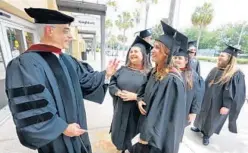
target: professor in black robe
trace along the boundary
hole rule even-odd
[[[197,132],[202,132],[203,136],[203,145],[209,145],[209,139],[214,133],[219,134],[227,118],[229,117],[229,122],[228,127],[230,132],[234,133],[238,133],[236,122],[242,107],[245,101],[245,95],[246,91],[245,82],[245,77],[243,73],[236,67],[236,62],[237,54],[240,50],[229,45],[224,51],[222,51],[218,58],[217,67],[213,68],[209,74],[205,81],[205,93],[200,113],[197,117],[194,123],[195,128],[191,128],[192,131]]]
[[[83,98],[100,104],[103,102],[108,85],[108,81],[112,74],[114,74],[118,65],[117,61],[111,62],[108,66],[107,70],[102,72],[89,72],[80,62],[68,55],[62,53],[62,49],[67,48],[72,37],[70,33],[69,24],[75,20],[71,17],[54,10],[34,8],[24,9],[30,17],[34,18],[36,23],[42,24],[44,32],[41,36],[41,43],[31,46],[27,51],[11,61],[8,65],[6,72],[6,93],[9,101],[9,105],[16,127],[16,131],[21,144],[31,149],[37,149],[39,153],[91,153],[91,147],[87,131],[87,122]]]

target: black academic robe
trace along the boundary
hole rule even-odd
[[[210,86],[211,81],[217,82],[223,73],[223,70],[217,69],[219,68],[214,68],[207,77],[205,81],[205,92],[203,101],[200,114],[197,117],[193,125],[198,128],[207,136],[212,136],[213,133],[219,134],[228,116],[229,116],[229,131],[237,134],[237,128],[236,121],[243,105],[245,100],[245,94],[246,92],[244,75],[239,69],[230,80],[230,81],[224,84],[213,84]],[[229,115],[220,115],[220,108],[225,107],[230,109]]]
[[[201,104],[202,102],[205,89],[205,86],[203,78],[198,75],[193,69],[192,71],[190,71],[192,76],[193,82],[193,89],[189,88],[186,82],[186,72],[184,71],[183,70],[181,74],[183,78],[185,83],[186,93],[186,114],[187,112],[186,121],[186,126],[189,125],[188,119],[188,115],[191,114],[197,114],[199,113],[201,108]]]
[[[137,93],[139,89],[146,80],[146,74],[136,70],[131,69],[127,67],[123,66],[118,70],[116,74],[112,76],[109,86],[109,90],[110,94],[113,98],[114,109],[114,113],[112,122],[111,127],[111,138],[113,143],[117,148],[119,150],[125,150],[130,149],[132,145],[131,142],[132,138],[137,134],[137,126],[140,114],[137,104],[137,101],[124,101],[120,97],[116,96],[115,95],[118,90],[125,90],[130,92]]]
[[[171,72],[160,81],[156,79],[153,73],[148,74],[149,79],[144,89],[140,89],[139,100],[143,99],[146,104],[145,108],[148,113],[144,116],[140,116],[139,130],[141,139],[148,142],[150,153],[178,153],[179,147],[182,137],[185,125],[186,111],[186,95],[184,83],[183,79],[180,74]],[[142,90],[144,92],[142,95]],[[134,145],[137,146],[138,144]]]
[[[87,63],[82,61],[80,62],[84,69],[85,68],[88,72],[92,73],[90,72],[94,72],[94,69]]]
[[[70,56],[62,53],[58,59],[53,53],[33,51],[25,53],[14,59],[8,64],[6,78],[6,91],[9,101],[9,106],[12,113],[14,122],[16,126],[16,131],[21,144],[32,149],[38,149],[38,153],[86,153],[86,148],[88,153],[91,153],[91,146],[87,132],[79,137],[68,137],[63,134],[64,131],[70,123],[76,123],[80,125],[82,129],[87,129],[86,114],[83,99],[87,99],[98,103],[102,103],[104,99],[107,87],[104,83],[105,77],[105,72],[88,73],[81,64]]]
[[[193,70],[195,70],[198,75],[201,76],[200,73],[200,62],[195,58],[191,58],[190,61],[190,65]]]

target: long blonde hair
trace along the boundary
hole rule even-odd
[[[230,80],[233,76],[237,70],[236,66],[237,62],[237,58],[233,56],[229,55],[228,54],[229,58],[229,61],[225,69],[224,70],[223,74],[222,75],[218,81],[217,80],[216,84],[222,83],[220,84],[224,84],[230,81]]]

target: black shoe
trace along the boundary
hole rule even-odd
[[[207,146],[208,144],[209,146],[209,137],[207,136],[203,136],[203,145]]]
[[[191,127],[191,131],[196,132],[201,132],[201,130],[195,127]]]

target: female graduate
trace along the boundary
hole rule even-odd
[[[187,112],[186,126],[188,125],[195,120],[196,116],[200,111],[202,101],[204,93],[205,88],[204,81],[193,69],[191,69],[189,62],[189,56],[187,51],[180,49],[173,57],[173,61],[177,66],[179,69],[184,80],[186,92],[186,114]]]
[[[152,60],[157,64],[151,71],[148,75],[149,79],[140,92],[137,99],[139,108],[142,115],[140,120],[144,121],[140,124],[140,141],[134,146],[132,151],[136,153],[177,153],[179,148],[179,144],[184,130],[184,126],[186,115],[186,105],[184,81],[179,72],[173,65],[169,65],[171,57],[175,48],[180,47],[174,44],[179,41],[187,44],[187,37],[178,32],[174,29],[168,25],[162,22],[163,29],[164,31],[164,35],[162,35],[155,41],[153,50],[152,51]]]
[[[114,108],[114,114],[111,127],[111,137],[113,143],[120,152],[125,152],[125,150],[130,149],[132,145],[131,144],[131,140],[137,133],[137,125],[140,114],[136,101],[137,99],[137,92],[140,87],[146,82],[146,74],[151,68],[148,66],[147,55],[153,47],[144,40],[138,36],[137,36],[127,55],[126,62],[126,66],[121,67],[114,76],[112,76],[109,88],[110,93],[113,98]]]

